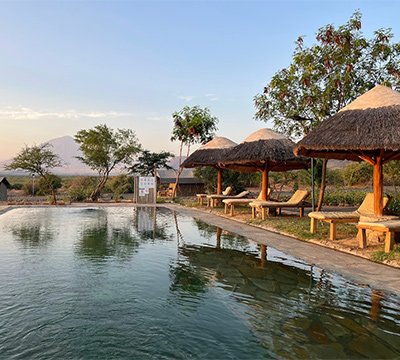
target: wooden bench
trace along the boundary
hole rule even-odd
[[[393,248],[395,241],[395,233],[400,232],[400,219],[398,220],[392,220],[377,222],[359,222],[357,226],[360,231],[361,229],[361,236],[360,240],[359,245],[362,249],[366,248],[367,243],[367,239],[366,230],[370,230],[378,232],[386,233],[385,240],[385,247],[384,249],[385,253],[390,252]]]
[[[336,240],[336,233],[337,235],[336,225],[339,223],[356,223],[359,221],[359,217],[351,218],[353,217],[341,218],[334,218],[332,217],[328,218],[318,217],[318,218],[313,216],[316,214],[320,214],[317,212],[313,212],[315,213],[310,213],[309,216],[311,219],[310,232],[314,235],[317,231],[317,221],[322,221],[328,223],[329,223],[330,228],[329,235],[329,239],[332,240]],[[348,213],[349,216],[353,213]]]

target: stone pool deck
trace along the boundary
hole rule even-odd
[[[182,214],[190,216],[233,233],[243,236],[258,243],[267,245],[307,263],[329,271],[334,272],[347,278],[358,284],[368,286],[374,289],[400,294],[400,270],[386,265],[376,263],[357,256],[341,252],[315,244],[302,241],[291,237],[276,233],[254,226],[243,223],[230,218],[220,216],[197,209],[184,207],[176,204],[158,204],[153,206],[164,207]],[[123,207],[150,206],[148,205],[137,205],[130,203],[100,203],[96,204],[90,203],[77,203],[61,207]],[[51,206],[41,206],[0,206],[0,215],[10,210],[17,208],[46,207],[53,207]]]
[[[168,208],[182,214],[191,216],[212,225],[220,227],[227,231],[232,232],[245,237],[258,243],[267,245],[296,258],[309,264],[317,266],[328,271],[337,273],[361,285],[369,286],[374,289],[400,294],[400,270],[386,265],[376,263],[357,256],[341,252],[315,244],[309,243],[287,236],[279,234],[257,227],[193,208],[187,208],[179,205],[171,204],[160,204],[160,206]]]

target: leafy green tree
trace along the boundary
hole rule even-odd
[[[291,64],[275,74],[262,93],[255,96],[256,119],[266,121],[273,119],[275,128],[279,131],[295,138],[302,137],[322,121],[338,112],[342,108],[357,97],[378,84],[383,84],[400,89],[400,44],[392,41],[394,35],[390,29],[380,29],[374,32],[373,38],[369,39],[364,36],[361,30],[361,12],[355,12],[346,24],[336,27],[330,24],[318,29],[316,36],[316,43],[310,46],[306,46],[301,35],[297,40]],[[325,186],[326,160],[324,160],[320,196],[317,209],[321,208]]]
[[[175,155],[169,152],[163,151],[159,153],[151,152],[147,150],[143,150],[141,154],[138,158],[136,163],[128,169],[130,172],[139,174],[143,176],[156,176],[156,170],[162,168],[169,169],[173,169],[168,165],[168,161]]]
[[[56,175],[52,174],[50,174],[46,182],[44,178],[39,178],[37,189],[38,189],[38,195],[47,195],[51,194],[53,190],[57,190],[61,188],[62,186],[62,178]]]
[[[85,130],[81,130],[74,136],[75,140],[80,146],[82,156],[76,157],[99,174],[99,179],[97,184],[90,196],[91,201],[97,201],[108,179],[111,172],[119,165],[129,166],[133,163],[135,156],[140,152],[141,147],[135,134],[132,130],[126,129],[120,129],[114,130],[105,125],[96,125],[93,129]]]
[[[27,146],[20,151],[5,168],[7,170],[21,170],[30,172],[31,174],[38,175],[47,186],[52,196],[52,204],[57,204],[56,192],[56,188],[54,188],[52,183],[53,175],[50,171],[51,169],[62,166],[62,162],[58,155],[52,151],[52,145],[48,143],[45,143],[41,145],[36,145],[29,147]]]
[[[171,141],[180,141],[179,162],[179,167],[177,172],[176,185],[173,196],[175,196],[180,176],[182,171],[181,167],[183,150],[184,146],[186,146],[186,156],[189,156],[191,145],[198,143],[204,144],[212,139],[217,128],[218,119],[211,115],[210,111],[207,107],[203,109],[198,106],[190,107],[186,105],[183,109],[172,114],[174,126],[172,132]]]

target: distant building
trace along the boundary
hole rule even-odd
[[[178,194],[185,196],[191,196],[204,191],[204,183],[199,179],[194,176],[193,169],[183,169],[180,177]],[[159,184],[159,187],[163,188],[168,187],[170,183],[175,183],[176,181],[177,170],[171,169],[160,169],[156,171]]]
[[[10,187],[10,184],[5,177],[1,177],[3,178],[0,178],[0,201],[7,201],[7,192]]]

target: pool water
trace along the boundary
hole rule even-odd
[[[17,209],[0,216],[0,358],[57,359],[107,359],[111,358],[156,359],[370,358],[400,358],[400,298],[355,284],[339,276],[302,262],[268,247],[266,261],[260,259],[260,247],[247,239],[162,208],[44,208],[40,209]]]

